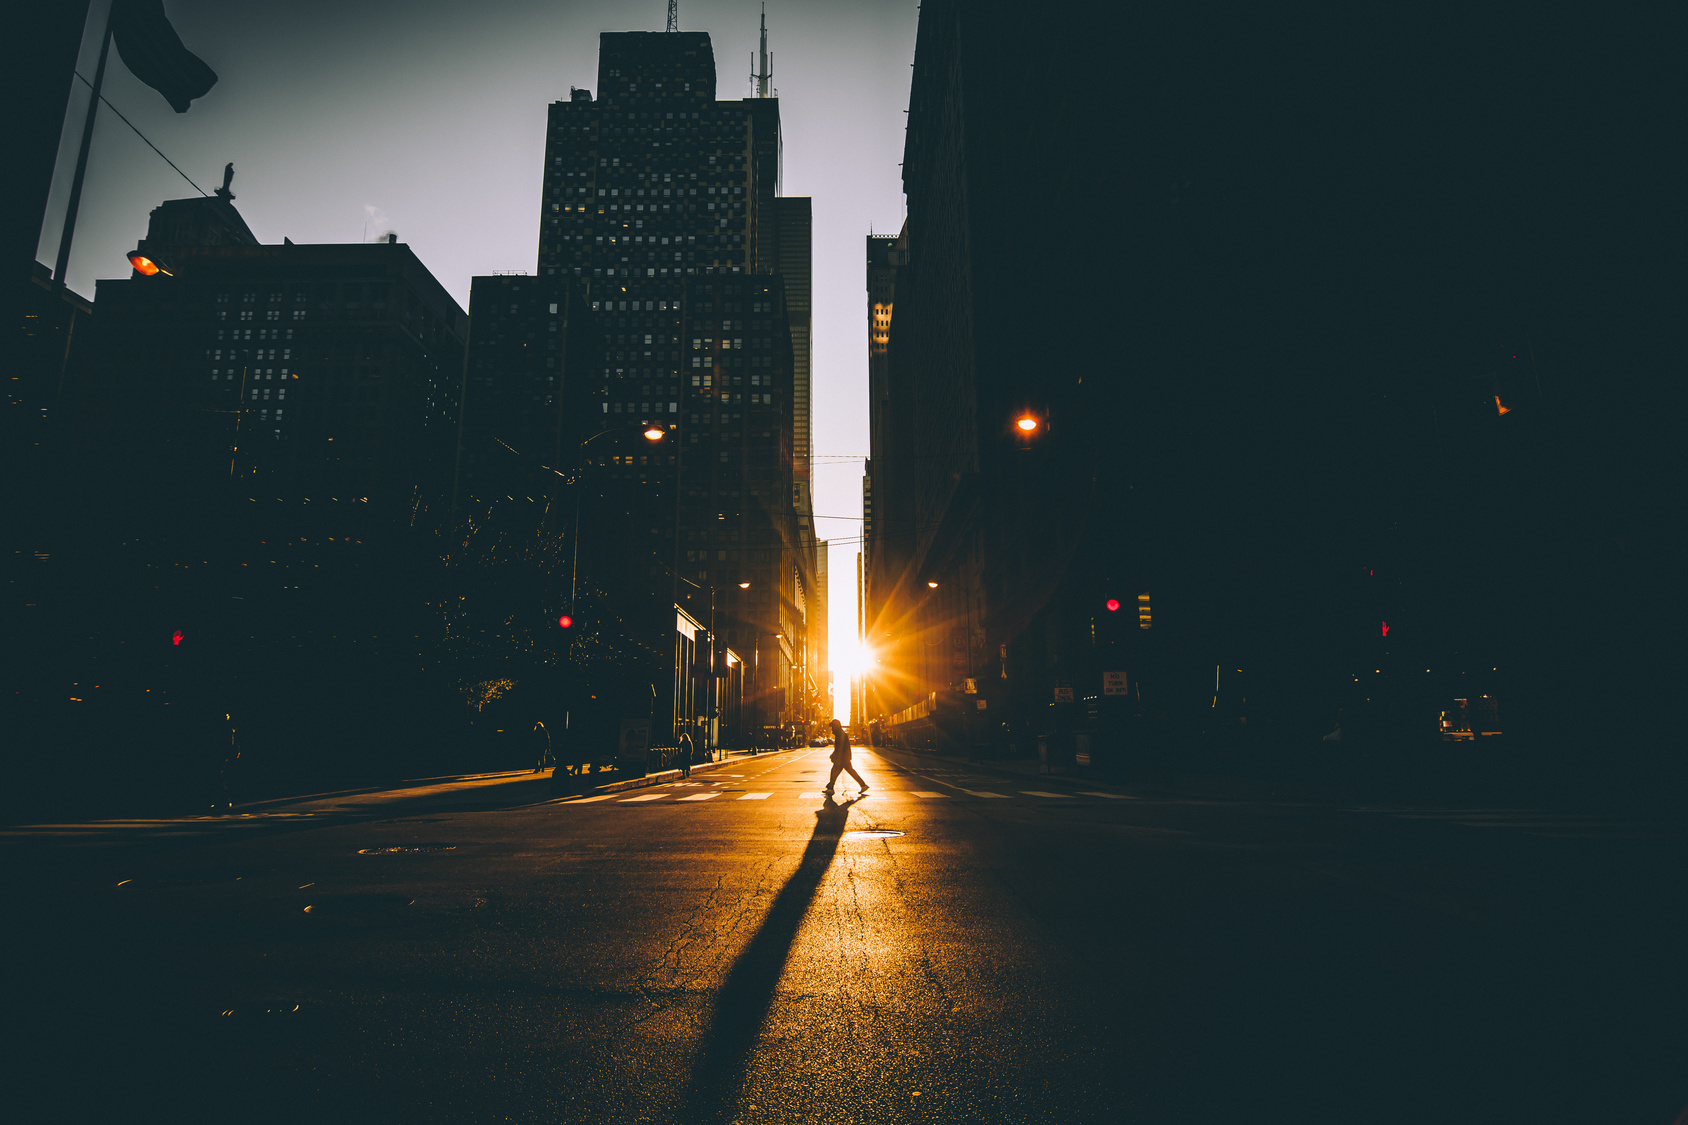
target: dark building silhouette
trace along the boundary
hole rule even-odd
[[[650,396],[652,384],[604,382],[600,324],[625,325],[620,287],[571,278],[487,277],[475,281],[457,508],[474,535],[514,535],[536,567],[553,575],[543,613],[531,613],[541,631],[556,613],[571,613],[605,650],[615,670],[604,669],[598,694],[642,702],[641,690],[661,683],[655,735],[669,735],[675,722],[704,720],[696,656],[673,660],[675,605],[706,631],[713,625],[719,651],[743,660],[741,727],[722,732],[736,739],[795,720],[810,700],[815,669],[806,617],[815,586],[803,568],[813,535],[795,507],[792,351],[781,276],[717,274],[685,279],[682,299],[637,319],[661,321],[683,346],[675,399],[608,397],[619,389]]]
[[[85,332],[93,304],[72,290],[55,288],[48,267],[34,262],[34,271],[18,296],[21,321],[12,343],[12,356],[4,382],[3,416],[0,420],[0,469],[10,481],[19,482],[8,506],[16,525],[35,527],[44,515],[38,508],[44,478],[50,479],[54,472],[49,455],[58,426],[71,350],[79,332]]]
[[[1479,768],[1436,740],[1437,716],[1461,698],[1495,700],[1480,767],[1512,778],[1586,773],[1605,747],[1624,744],[1596,773],[1645,768],[1670,697],[1648,623],[1675,601],[1649,574],[1669,553],[1644,480],[1677,495],[1680,445],[1662,433],[1653,404],[1677,399],[1663,294],[1680,292],[1660,248],[1674,239],[1657,140],[1679,113],[1654,36],[1613,24],[1570,38],[1553,18],[1523,30],[1477,12],[1456,32],[1431,18],[1382,33],[1374,21],[1213,5],[1174,13],[1083,4],[1056,27],[1027,23],[1005,5],[932,0],[922,7],[903,171],[909,219],[874,410],[868,633],[894,650],[874,714],[927,709],[908,733],[1144,765],[1316,770],[1340,716],[1344,762],[1435,773]],[[1570,591],[1588,591],[1596,613],[1569,610]],[[1124,672],[1129,696],[1108,696],[1108,671]],[[988,708],[959,694],[971,678]],[[874,264],[869,292],[890,276]]]
[[[819,661],[807,621],[817,582],[809,487],[810,201],[779,197],[779,103],[772,97],[717,102],[713,52],[708,34],[627,32],[602,35],[597,99],[582,89],[550,107],[538,274],[531,279],[491,278],[476,280],[460,497],[489,495],[497,506],[499,489],[476,484],[479,465],[514,464],[476,421],[480,395],[529,410],[584,409],[585,418],[551,457],[562,474],[581,474],[580,533],[569,553],[570,588],[582,602],[598,597],[624,623],[625,650],[663,654],[708,641],[684,635],[686,617],[707,629],[713,588],[716,648],[743,660],[744,705],[722,736],[747,738],[808,717]],[[554,315],[527,335],[505,323],[517,289],[549,308],[576,294],[602,348],[593,365],[574,364],[564,404],[550,397],[554,371],[536,358],[554,356]],[[701,719],[695,655],[672,659],[673,690],[659,702],[655,737],[669,737],[674,721]],[[509,419],[509,433],[532,433],[541,423]],[[505,437],[525,461],[532,458],[525,445]]]
[[[525,493],[536,492],[559,505],[558,493],[581,459],[580,444],[600,431],[602,339],[585,297],[586,284],[520,275],[499,275],[473,278],[471,294],[473,332],[465,371],[462,437],[455,470],[454,507],[459,510],[474,509],[518,487]]]
[[[356,245],[259,245],[226,197],[169,201],[155,210],[140,249],[171,272],[98,282],[94,318],[75,357],[75,416],[65,476],[68,488],[91,504],[120,514],[230,491],[253,503],[343,505],[350,525],[412,517],[418,506],[442,520],[454,447],[465,315],[406,245],[394,242]]]
[[[259,245],[236,210],[226,186],[216,197],[170,201],[157,208],[139,249],[160,271],[98,282],[93,315],[78,327],[39,484],[42,514],[31,530],[36,565],[18,579],[43,648],[17,680],[20,730],[63,732],[51,745],[93,766],[118,801],[201,795],[202,756],[228,745],[228,722],[238,723],[252,778],[309,778],[426,768],[438,720],[452,711],[435,666],[443,586],[438,535],[447,523],[467,318],[408,247],[395,241],[362,245]],[[51,774],[64,760],[51,753],[32,765]],[[20,793],[51,778],[20,778]]]

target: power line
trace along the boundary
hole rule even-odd
[[[157,154],[203,196],[210,196],[202,189],[163,153],[107,99],[101,94],[99,100],[103,103]],[[92,90],[92,83],[78,72],[75,76]]]

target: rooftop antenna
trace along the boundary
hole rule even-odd
[[[756,96],[760,98],[768,98],[771,92],[771,81],[770,56],[768,51],[765,9],[764,3],[762,9],[760,32],[760,67],[758,73],[752,76],[756,83]]]
[[[678,32],[677,6],[677,0],[668,0],[666,30],[668,32]]]

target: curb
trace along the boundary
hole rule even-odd
[[[259,811],[274,806],[306,801],[321,800],[401,789],[410,789],[462,781],[524,778],[533,776],[533,771],[514,770],[439,776],[441,777],[401,779],[393,782],[308,794],[264,798],[233,804],[232,811]]]
[[[553,798],[545,803],[565,803],[592,796],[608,794],[665,784],[680,778],[682,773],[681,769],[676,768],[600,785],[576,794]],[[791,748],[760,750],[755,756],[747,752],[737,752],[737,757],[724,758],[720,761],[699,763],[690,767],[692,773],[707,772],[733,764],[738,764],[752,758],[758,758],[786,752]]]

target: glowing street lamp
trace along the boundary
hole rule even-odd
[[[146,276],[152,276],[160,274],[167,276],[174,276],[167,268],[138,249],[129,252],[126,256],[134,270]]]
[[[1028,435],[1039,428],[1039,421],[1034,417],[1027,415],[1019,418],[1014,425],[1023,433]]]
[[[645,430],[643,435],[648,441],[655,442],[661,441],[666,435],[664,430],[653,424]]]

